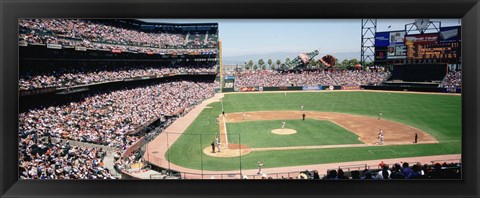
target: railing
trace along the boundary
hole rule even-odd
[[[362,170],[367,169],[370,167],[366,164],[359,164],[357,165],[351,165],[339,166],[338,169],[341,169],[345,171],[358,170]]]
[[[440,164],[445,162],[450,163],[462,163],[462,160],[460,159],[447,159],[443,160],[435,160],[431,161],[432,164],[439,163],[440,163]]]
[[[183,179],[244,179],[245,176],[248,179],[297,179],[300,174],[301,171],[292,171],[292,172],[270,173],[260,174],[248,175],[242,174],[238,172],[226,173],[210,174],[212,173],[203,173],[205,174],[198,173],[180,172],[180,173],[176,175],[180,176]],[[168,170],[164,170],[162,174],[163,175],[172,177]],[[324,177],[326,175],[319,175],[320,179]],[[159,177],[158,175],[156,176],[152,176],[155,177]]]
[[[68,141],[71,146],[76,146],[86,148],[94,148],[98,149],[101,148],[108,153],[113,153],[119,151],[119,150],[113,147],[109,147],[107,146],[90,143],[85,142],[81,142],[72,140],[70,140],[59,138],[52,137],[52,143],[56,143],[59,142],[63,144],[64,144]]]

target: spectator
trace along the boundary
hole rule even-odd
[[[360,172],[358,171],[351,171],[351,174],[352,178],[350,178],[356,180],[361,179],[360,176]]]
[[[400,164],[396,163],[393,168],[393,170],[391,174],[390,175],[390,179],[405,179],[405,178],[402,173],[401,171],[401,167]]]
[[[338,173],[336,174],[338,174],[337,178],[342,180],[349,179],[349,178],[344,175],[344,173],[343,169],[338,169]]]
[[[402,170],[401,170],[403,175],[405,178],[409,176],[412,172],[412,170],[409,166],[409,163],[405,162],[402,164]]]
[[[387,169],[390,167],[386,164],[383,164],[382,170],[378,172],[375,179],[389,179],[391,174],[391,171]]]

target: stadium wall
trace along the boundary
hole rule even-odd
[[[378,90],[397,91],[406,91],[425,92],[429,92],[448,93],[461,93],[461,88],[452,89],[446,88],[430,88],[426,87],[410,86],[361,86],[362,89],[371,90]]]

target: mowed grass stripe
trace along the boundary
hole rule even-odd
[[[332,145],[345,144],[360,144],[362,143],[357,135],[329,121],[323,120],[316,120],[308,119],[306,120],[280,120],[258,121],[253,121],[234,123],[227,123],[227,128],[229,140],[229,143],[239,143],[239,136],[241,143],[253,148],[281,147],[298,146]],[[281,129],[281,121],[286,121],[286,128],[296,130],[297,133],[289,135],[279,135],[271,133],[271,130],[276,129]]]

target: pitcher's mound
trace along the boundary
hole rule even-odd
[[[275,129],[271,131],[273,133],[279,135],[289,135],[297,133],[297,131],[292,129]]]

